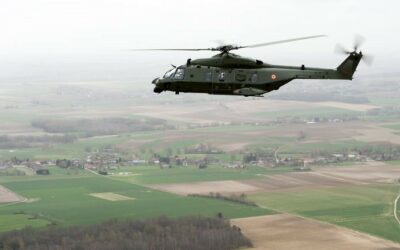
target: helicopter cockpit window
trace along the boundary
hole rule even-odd
[[[178,68],[172,78],[176,80],[183,80],[184,78],[184,69],[182,68]]]
[[[221,72],[219,75],[219,81],[224,81],[225,79],[225,72]]]
[[[171,69],[164,74],[163,78],[170,78],[173,74],[175,72],[176,68],[172,68],[174,69]]]

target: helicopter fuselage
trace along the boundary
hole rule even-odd
[[[166,91],[172,91],[178,94],[181,92],[217,94],[224,95],[261,96],[265,93],[278,89],[289,82],[295,79],[344,79],[351,80],[354,72],[362,56],[362,53],[355,53],[348,56],[344,62],[336,69],[310,68],[303,65],[299,67],[274,65],[266,64],[258,60],[243,58],[234,55],[235,57],[229,55],[224,57],[216,58],[214,57],[207,59],[188,60],[187,64],[175,68],[168,72],[163,77],[154,79],[152,84],[155,84],[154,92],[159,93]]]

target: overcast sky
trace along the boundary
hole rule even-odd
[[[114,70],[121,65],[121,69],[139,67],[147,74],[161,74],[168,69],[170,63],[183,64],[189,56],[193,58],[211,56],[210,52],[127,52],[122,50],[132,48],[174,48],[207,47],[216,46],[216,40],[243,45],[311,35],[325,34],[329,37],[254,49],[242,49],[238,54],[254,57],[273,64],[303,64],[324,67],[336,67],[344,56],[332,53],[337,42],[348,48],[352,47],[354,34],[362,34],[367,40],[361,48],[365,54],[371,54],[376,57],[372,67],[362,66],[363,72],[389,72],[397,70],[400,50],[400,16],[399,11],[400,1],[396,0],[375,1],[367,0],[283,0],[276,1],[256,0],[245,1],[225,0],[216,1],[208,0],[204,1],[174,0],[170,1],[156,0],[137,1],[113,0],[0,0],[0,65],[8,65],[4,69],[14,74],[19,67],[29,71],[29,65],[36,65],[35,72],[67,63],[79,67],[90,66],[95,68],[97,63],[108,65]]]

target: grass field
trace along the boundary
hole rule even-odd
[[[0,215],[0,232],[12,230],[17,229],[21,229],[28,226],[34,228],[38,228],[43,227],[49,224],[49,221],[42,219],[38,218],[34,218],[33,219],[31,215],[20,214],[16,214],[10,215],[6,214],[4,215]],[[1,205],[0,208],[1,210]]]
[[[59,177],[47,178],[26,177],[14,178],[14,181],[0,182],[4,186],[25,197],[37,200],[31,203],[22,203],[6,206],[0,206],[0,217],[8,223],[0,223],[0,231],[22,228],[23,225],[42,226],[49,222],[54,222],[62,226],[80,224],[94,223],[113,218],[145,218],[163,215],[174,217],[189,215],[201,215],[214,216],[220,211],[228,218],[245,217],[273,213],[266,209],[247,206],[230,202],[200,198],[179,196],[154,190],[130,183],[95,175],[77,175],[77,177],[69,176],[64,179],[60,173]],[[108,201],[91,196],[90,193],[105,193],[111,192],[116,194],[135,198],[131,200],[115,201]],[[22,212],[28,215],[37,216],[40,220],[28,220],[18,217],[18,223],[11,222],[16,218],[15,212]]]
[[[243,169],[237,169],[223,168],[219,166],[211,166],[206,169],[201,169],[194,167],[174,167],[170,169],[160,169],[159,167],[147,166],[142,167],[131,167],[123,168],[114,171],[114,173],[123,172],[130,172],[132,175],[117,177],[113,177],[129,182],[139,184],[151,184],[174,183],[181,183],[205,181],[234,180],[260,178],[265,175],[271,174],[275,174],[293,171],[293,168],[281,168],[271,169],[259,167],[250,167]]]
[[[369,185],[367,186],[337,187],[333,188],[326,188],[315,190],[302,190],[285,192],[267,193],[260,193],[248,196],[250,199],[255,201],[262,206],[268,208],[291,213],[320,220],[347,227],[395,241],[400,242],[400,227],[395,220],[393,214],[393,203],[400,190],[400,185]]]
[[[400,160],[395,160],[393,161],[387,161],[387,163],[391,165],[398,166],[400,167]]]
[[[89,148],[93,150],[100,149],[106,146],[111,145],[117,145],[126,141],[134,139],[142,139],[155,138],[161,131],[140,131],[130,134],[104,136],[94,137],[85,139],[81,139],[73,143],[51,145],[46,147],[25,148],[12,150],[0,150],[0,159],[8,159],[14,156],[21,158],[42,159],[76,158],[81,158],[87,155],[86,149]]]
[[[400,124],[389,124],[391,125],[386,125],[383,127],[389,128],[394,130],[398,130],[396,131],[400,130]]]

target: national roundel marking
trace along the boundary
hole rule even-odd
[[[271,77],[272,80],[276,80],[277,77],[276,74],[272,74]]]

